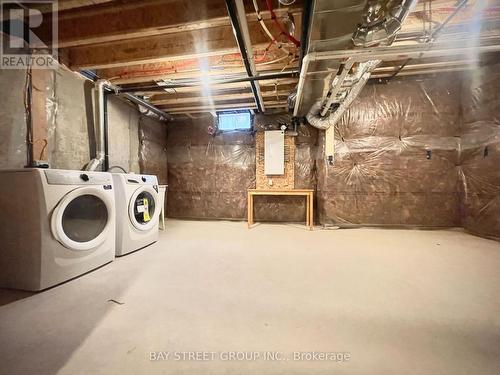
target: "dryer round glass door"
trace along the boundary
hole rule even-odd
[[[74,250],[88,250],[99,246],[106,238],[107,230],[113,211],[113,203],[107,194],[95,187],[86,187],[73,190],[62,199],[54,211],[52,218],[52,228],[54,236],[65,246]]]
[[[157,213],[158,209],[157,205],[158,199],[158,193],[150,186],[143,186],[135,191],[131,198],[129,205],[129,215],[131,222],[136,229],[143,231],[147,231],[157,225],[158,217]]]

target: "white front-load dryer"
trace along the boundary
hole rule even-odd
[[[115,189],[115,196],[117,216],[116,229],[116,255],[121,256],[145,247],[157,241],[158,237],[158,221],[160,209],[159,205],[158,184],[157,177],[152,175],[127,174],[113,173],[113,181]]]
[[[113,186],[111,174],[100,172],[88,172],[46,169],[0,170],[0,287],[38,291],[58,284],[88,272],[113,260],[115,244],[115,207]]]

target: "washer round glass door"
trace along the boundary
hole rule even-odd
[[[103,243],[106,238],[107,230],[113,211],[113,203],[108,194],[101,190],[95,187],[82,187],[74,190],[67,194],[55,208],[52,218],[52,230],[55,237],[65,246],[74,250],[88,250],[96,247]]]
[[[143,186],[135,191],[131,198],[129,205],[129,214],[130,220],[134,227],[139,230],[144,231],[150,230],[152,228],[157,224],[158,217],[157,212],[158,193],[150,186]]]

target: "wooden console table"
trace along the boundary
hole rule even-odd
[[[248,208],[248,227],[250,228],[254,223],[254,211],[253,206],[254,196],[258,195],[277,196],[306,196],[306,226],[313,230],[314,223],[313,202],[313,197],[314,189],[300,189],[278,190],[249,189],[248,189],[247,210]]]

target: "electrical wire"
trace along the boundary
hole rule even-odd
[[[39,155],[39,159],[37,160],[45,160],[44,155],[45,157],[45,151],[48,145],[48,143],[47,139],[39,139],[34,141],[33,140],[33,145],[37,143],[42,142],[44,143],[44,146],[43,146],[41,151]]]
[[[254,7],[259,23],[272,42],[277,44],[278,49],[280,49],[286,53],[288,55],[292,54],[289,50],[284,47],[283,48],[283,43],[282,43],[275,38],[267,27],[261,15],[260,10],[257,3],[257,0],[253,0],[253,3]]]

